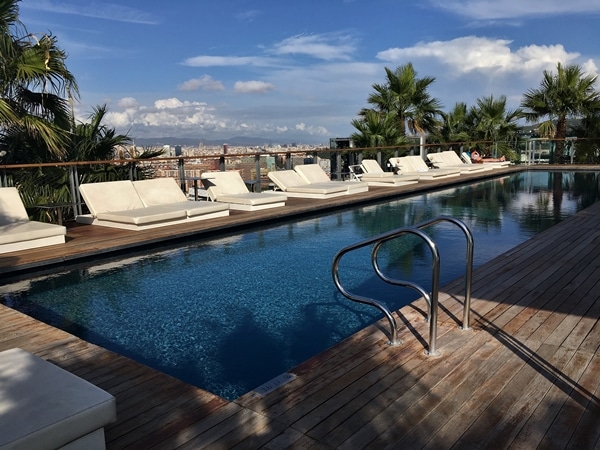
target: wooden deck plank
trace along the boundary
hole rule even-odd
[[[387,346],[388,323],[383,319],[291,370],[296,379],[265,395],[250,392],[232,403],[0,305],[0,350],[20,346],[111,392],[117,399],[118,421],[105,429],[108,449],[240,448],[293,448],[340,449],[405,447],[416,448],[597,448],[600,443],[600,265],[596,257],[600,250],[600,205],[595,205],[520,245],[474,271],[471,331],[461,331],[464,281],[458,278],[444,287],[440,296],[438,347],[442,355],[434,358],[425,355],[429,330],[423,318],[426,305],[422,299],[398,311],[399,334],[404,343],[398,347]],[[117,250],[132,252],[147,245],[158,245],[166,239],[167,230],[150,234],[78,226],[69,230],[69,242],[64,246],[0,256],[0,273],[10,273],[14,263],[19,270],[67,261],[95,253],[108,255]],[[224,226],[230,230],[258,220],[276,220],[317,212],[323,204],[294,200],[286,212],[265,212],[251,216],[240,213],[209,223],[177,228],[177,239],[190,239]],[[384,188],[361,197],[362,202],[398,197]],[[327,205],[328,209],[342,206],[337,200]]]

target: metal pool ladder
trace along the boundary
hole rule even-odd
[[[389,344],[394,346],[402,344],[398,338],[398,330],[396,321],[388,307],[382,302],[375,299],[355,294],[347,290],[341,283],[339,276],[339,265],[343,256],[355,250],[369,246],[373,246],[371,253],[371,262],[375,272],[380,279],[389,284],[410,288],[418,292],[427,301],[429,308],[427,320],[430,324],[429,349],[425,352],[433,357],[439,355],[436,345],[437,331],[440,261],[439,251],[434,241],[422,229],[441,222],[449,222],[461,229],[465,235],[467,248],[466,254],[465,293],[462,328],[464,330],[469,330],[473,257],[473,251],[474,243],[472,234],[468,227],[460,220],[447,216],[441,216],[436,218],[422,222],[412,227],[396,229],[345,247],[338,252],[334,258],[332,266],[332,272],[334,283],[342,295],[353,301],[374,306],[384,313],[390,323],[391,331]],[[408,235],[420,237],[428,246],[432,254],[432,287],[430,293],[416,283],[406,280],[393,279],[384,274],[379,266],[378,257],[379,250],[384,243]]]

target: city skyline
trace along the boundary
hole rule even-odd
[[[126,6],[114,3],[41,0],[24,0],[19,3],[21,20],[32,34],[52,32],[68,55],[67,65],[77,79],[81,95],[76,108],[78,119],[84,121],[96,105],[108,104],[106,124],[135,138],[174,136],[213,140],[242,136],[258,137],[282,143],[328,144],[329,138],[349,136],[354,130],[350,123],[365,103],[374,83],[384,83],[385,69],[412,62],[419,75],[436,77],[429,91],[449,111],[459,100],[471,106],[478,97],[507,95],[509,108],[517,108],[525,91],[538,87],[544,70],[555,70],[557,62],[580,65],[587,73],[597,74],[600,58],[595,45],[600,4],[584,1],[449,0],[402,1],[386,0],[350,0],[308,1],[288,3],[245,0],[226,0],[222,2],[172,2],[129,0]]]

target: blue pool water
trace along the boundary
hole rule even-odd
[[[229,399],[234,399],[336,343],[381,317],[374,308],[349,302],[336,291],[331,276],[331,263],[336,252],[345,246],[380,233],[446,214],[462,220],[472,229],[475,241],[475,263],[476,267],[598,200],[598,173],[567,173],[525,172],[508,177],[295,221],[211,240],[198,240],[178,247],[72,269],[0,286],[0,302],[76,335],[144,363]],[[373,278],[367,251],[342,260],[342,280],[357,292],[383,299],[395,309],[415,299],[412,291],[393,289]],[[413,279],[428,287],[431,263],[426,247],[403,240],[385,245],[382,262],[391,275]],[[439,246],[442,260],[442,285],[464,273],[464,235],[454,227],[442,224],[428,231]]]

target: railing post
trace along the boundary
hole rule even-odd
[[[256,178],[256,182],[254,186],[254,191],[259,192],[261,192],[261,177],[260,156],[259,154],[255,154],[255,160]]]
[[[184,162],[183,158],[179,158],[178,161],[178,170],[180,182],[180,186],[181,190],[185,193],[187,191],[186,188],[185,171],[184,166]]]
[[[225,163],[225,156],[221,156],[219,159],[219,169],[220,171],[224,171],[226,170]]]

